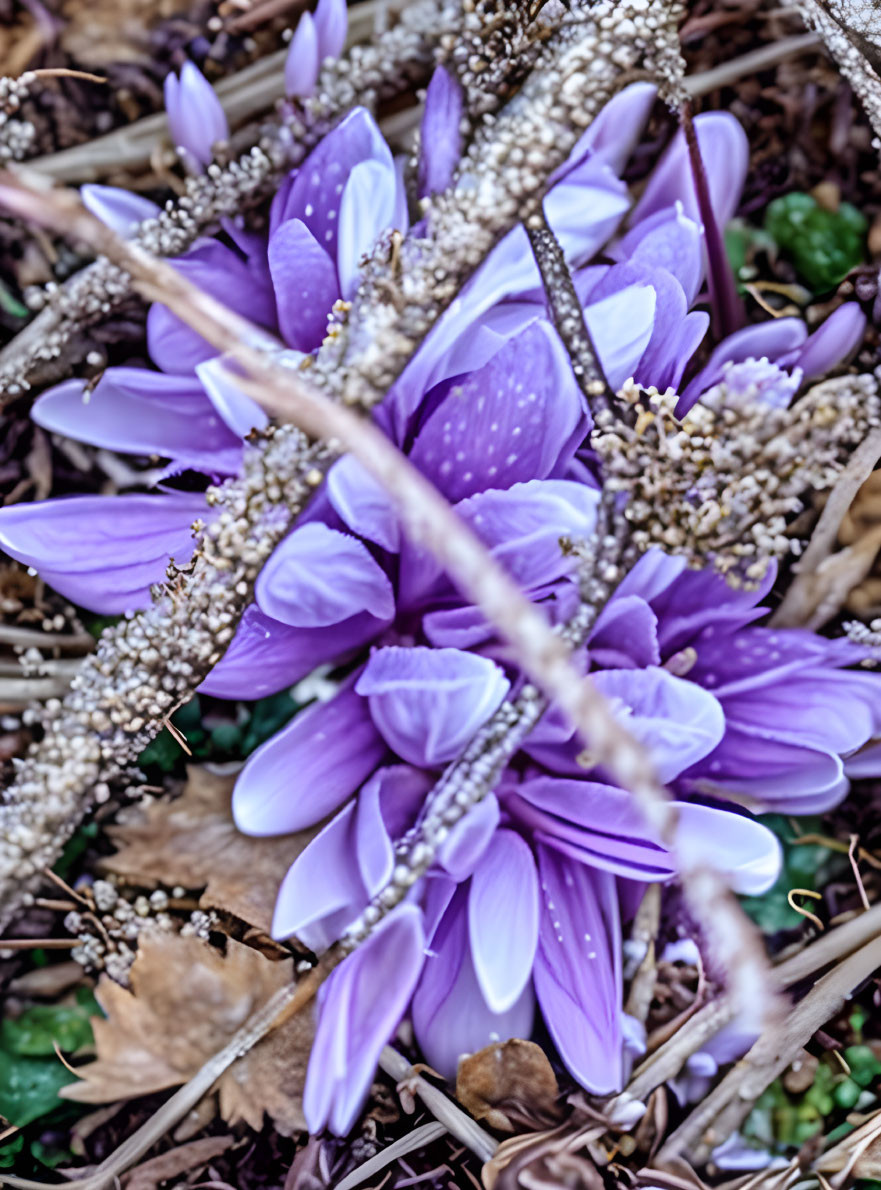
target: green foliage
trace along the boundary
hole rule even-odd
[[[761,896],[741,898],[742,907],[764,933],[771,935],[781,930],[796,928],[804,923],[804,918],[790,907],[787,897],[791,889],[801,888],[813,891],[821,889],[837,870],[847,864],[845,858],[820,844],[800,844],[796,842],[800,835],[822,833],[821,819],[817,818],[802,818],[797,820],[799,832],[794,831],[791,820],[780,815],[769,814],[759,819],[779,837],[783,850],[783,860],[780,877],[772,888]]]
[[[12,1140],[0,1146],[0,1169],[5,1168],[13,1168],[15,1164],[17,1155],[21,1152],[24,1144],[24,1139],[21,1134],[17,1134]]]
[[[866,237],[868,222],[861,212],[851,204],[843,202],[833,211],[820,206],[811,195],[801,192],[792,192],[773,201],[767,208],[764,225],[766,231],[785,255],[789,257],[808,286],[818,293],[827,292],[835,287],[849,271],[865,261],[866,253]]]
[[[101,1011],[89,989],[83,989],[77,993],[75,1005],[39,1006],[27,1010],[16,1018],[5,1018],[0,1025],[0,1114],[16,1126],[22,1127],[52,1111],[60,1105],[58,1090],[72,1081],[72,1076],[55,1054],[53,1042],[66,1052],[75,1052],[91,1044],[93,1039],[90,1018]]]

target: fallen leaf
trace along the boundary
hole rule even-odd
[[[104,975],[95,994],[107,1018],[93,1020],[97,1060],[77,1069],[83,1081],[64,1087],[62,1097],[96,1105],[144,1095],[187,1082],[215,1052],[222,1048],[251,1015],[294,978],[293,959],[274,963],[255,950],[228,938],[226,956],[197,937],[160,933],[142,934],[127,990]],[[217,1086],[220,1114],[231,1125],[243,1120],[251,1129],[260,1130],[265,1112],[272,1117],[279,1132],[288,1135],[306,1127],[302,1112],[302,1091],[313,1032],[312,1014],[306,1010],[269,1035],[224,1073]]]
[[[228,1149],[234,1142],[233,1136],[218,1136],[199,1139],[177,1147],[147,1161],[131,1170],[123,1182],[125,1190],[157,1190],[161,1184],[208,1163]]]
[[[515,1104],[531,1116],[556,1115],[559,1089],[552,1067],[541,1047],[530,1041],[514,1039],[500,1044],[493,1044],[461,1060],[457,1072],[456,1095],[463,1106],[476,1120],[486,1120],[490,1126],[502,1131],[513,1131],[514,1127],[508,1114]]]
[[[126,822],[109,828],[108,834],[120,850],[102,861],[102,869],[116,874],[136,884],[178,886],[191,890],[204,887],[199,906],[223,910],[268,933],[278,888],[291,863],[315,835],[318,828],[272,838],[252,838],[238,832],[231,815],[231,796],[236,774],[220,774],[191,765],[183,794],[173,802],[154,801]]]

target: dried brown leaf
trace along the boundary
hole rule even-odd
[[[273,838],[251,838],[238,832],[231,816],[231,795],[236,775],[217,773],[191,765],[183,795],[173,802],[154,801],[135,819],[108,829],[119,850],[102,862],[102,868],[138,884],[176,886],[192,889],[204,887],[199,905],[226,911],[263,931],[270,931],[275,896],[289,866],[317,832],[317,828]]]
[[[487,1121],[492,1127],[509,1132],[515,1130],[509,1115],[511,1105],[518,1105],[532,1115],[554,1115],[559,1091],[556,1078],[546,1055],[538,1045],[529,1041],[515,1039],[499,1044],[493,1044],[459,1061],[455,1094],[463,1106],[475,1119]]]
[[[134,1168],[122,1182],[126,1190],[157,1190],[162,1183],[205,1165],[224,1152],[235,1142],[233,1136],[217,1136],[202,1138],[180,1146],[151,1159]]]
[[[274,963],[252,949],[228,938],[226,956],[196,937],[157,933],[143,934],[131,972],[131,991],[102,976],[96,994],[107,1018],[93,1020],[97,1060],[78,1069],[83,1080],[63,1089],[62,1096],[82,1102],[98,1104],[144,1095],[186,1082],[274,993],[294,979],[292,960]],[[255,1130],[262,1126],[264,1111],[272,1117],[278,1130],[286,1134],[303,1129],[302,1092],[313,1029],[311,1013],[298,1014],[259,1043],[224,1074],[218,1084],[220,1114],[230,1125],[242,1120]]]

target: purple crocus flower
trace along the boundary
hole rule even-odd
[[[186,161],[197,172],[213,161],[213,146],[229,138],[229,126],[221,104],[211,85],[193,62],[187,60],[181,69],[180,78],[171,72],[165,77],[164,90],[166,110],[172,139],[176,147],[183,152]]]
[[[293,98],[307,98],[314,93],[322,63],[328,58],[335,58],[341,53],[345,44],[347,29],[347,13],[346,0],[319,0],[314,16],[307,11],[301,15],[291,41],[284,72],[286,94]]]

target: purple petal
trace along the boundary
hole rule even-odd
[[[640,670],[607,670],[591,675],[597,687],[613,704],[613,708],[632,734],[647,747],[662,782],[667,783],[688,767],[711,752],[722,739],[725,729],[725,716],[719,702],[707,691],[689,681],[675,677],[659,666]]]
[[[814,333],[809,336],[795,356],[792,365],[801,368],[807,380],[823,375],[839,364],[854,352],[862,341],[866,326],[866,318],[857,302],[846,302],[833,312]]]
[[[408,1004],[423,965],[424,937],[421,912],[416,906],[405,904],[396,909],[363,944],[333,972],[321,991],[319,1020],[308,1066],[303,1106],[310,1132],[318,1133],[326,1126],[340,1136],[350,1131],[370,1088],[382,1048],[391,1039]]]
[[[215,357],[198,364],[195,370],[201,384],[211,404],[227,427],[239,440],[245,438],[253,429],[262,430],[268,426],[269,418],[256,402],[237,387],[231,367],[236,365],[227,355]]]
[[[622,170],[638,142],[656,99],[657,89],[654,83],[638,82],[630,85],[615,95],[603,108],[578,143],[569,160],[574,163],[587,149],[618,173]]]
[[[558,238],[567,260],[573,266],[581,265],[593,257],[615,232],[630,204],[628,189],[601,160],[592,157],[573,170],[550,190],[544,201],[544,211],[548,221]]]
[[[853,780],[876,777],[881,775],[881,741],[874,741],[853,755],[847,758],[845,762],[845,772],[848,778]]]
[[[106,615],[139,610],[150,602],[150,586],[163,581],[171,557],[180,565],[187,563],[195,546],[191,525],[207,511],[203,495],[167,492],[161,495],[123,494],[112,497],[79,496],[11,506],[0,510],[0,545],[10,556],[35,569],[45,581],[66,598],[83,607]]]
[[[676,856],[679,861],[694,865],[706,861],[708,847],[712,849],[714,867],[726,877],[735,892],[744,895],[759,895],[767,891],[776,881],[781,870],[782,852],[779,840],[767,827],[749,817],[714,807],[693,803],[675,802],[678,818],[676,832]]]
[[[83,203],[89,211],[117,233],[128,238],[140,222],[159,216],[161,208],[149,199],[122,188],[95,184],[85,184],[80,189],[80,196]]]
[[[626,668],[629,664],[635,667],[658,666],[661,661],[658,639],[658,620],[645,598],[635,595],[615,595],[602,610],[591,633],[589,645],[591,658],[595,666],[606,669]]]
[[[492,1012],[503,1013],[514,1006],[530,980],[538,939],[539,894],[537,872],[530,848],[517,834],[509,830],[498,830],[472,875],[468,898],[469,937],[475,972],[486,1002]]]
[[[492,839],[500,819],[500,811],[497,798],[491,793],[473,807],[450,831],[438,848],[437,863],[456,881],[461,883],[469,877]]]
[[[362,647],[376,636],[377,620],[366,613],[354,616],[350,620],[324,628],[292,628],[263,614],[254,603],[246,609],[232,642],[223,657],[200,685],[199,691],[216,697],[232,699],[255,699],[283,690],[308,674],[320,663],[343,659],[349,653]]]
[[[164,456],[194,466],[225,472],[236,469],[241,459],[241,442],[220,419],[197,379],[154,372],[141,368],[121,367],[107,369],[94,389],[89,392],[84,381],[68,380],[50,389],[37,400],[32,411],[34,422],[48,430],[118,452]]]
[[[322,139],[303,164],[280,189],[273,202],[270,213],[270,237],[284,221],[293,218],[301,219],[333,261],[337,258],[337,244],[341,197],[346,183],[353,169],[359,162],[371,160],[391,164],[391,153],[373,117],[363,108],[356,108]]]
[[[422,197],[445,190],[449,186],[460,157],[462,139],[460,126],[463,106],[462,89],[458,81],[440,64],[435,69],[427,90],[421,129],[418,183],[418,196]]]
[[[335,267],[330,257],[301,220],[291,219],[281,225],[270,237],[268,248],[269,267],[275,292],[280,330],[286,342],[295,349],[310,352],[319,346],[325,337],[328,320],[333,304],[341,296]]]
[[[527,985],[517,1002],[506,1013],[496,1014],[486,1004],[475,973],[468,937],[466,889],[460,888],[451,901],[431,942],[421,979],[413,997],[412,1010],[413,1025],[420,1048],[431,1066],[447,1078],[455,1078],[459,1057],[480,1049],[494,1041],[503,1041],[513,1037],[527,1038],[532,1031],[534,1000],[531,986]]]
[[[713,209],[720,227],[732,218],[739,200],[748,167],[749,149],[746,136],[737,118],[725,112],[706,112],[695,117],[694,126],[707,176]],[[684,133],[680,129],[654,171],[631,217],[631,226],[662,209],[681,201],[685,215],[700,224],[700,216]]]
[[[546,1024],[566,1066],[580,1084],[595,1094],[607,1094],[619,1089],[622,1078],[622,980],[620,964],[620,927],[614,877],[570,861],[539,844],[537,854],[542,893],[539,939],[534,971],[536,993]]]
[[[363,611],[367,612],[379,621],[390,622],[395,610],[393,590],[388,578],[361,542],[351,536],[331,529],[320,523],[310,523],[296,528],[275,550],[261,572],[256,585],[256,602],[266,614],[293,627],[312,628],[338,624]]]
[[[633,285],[592,303],[584,310],[585,321],[592,340],[595,344],[603,372],[610,386],[616,391],[635,373],[637,366],[651,339],[655,319],[656,297],[654,289],[649,285]]]
[[[563,467],[583,435],[586,423],[582,400],[567,357],[553,329],[546,322],[536,322],[505,346],[486,366],[456,383],[422,428],[411,451],[411,460],[454,502],[490,487],[501,489],[523,480],[548,477],[556,468]]]
[[[394,646],[379,649],[373,653],[356,685],[358,693],[367,697],[374,722],[389,746],[408,762],[419,766],[434,767],[453,759],[502,702],[511,687],[500,668],[486,658],[454,649],[408,648]]]
[[[589,311],[602,301],[622,292],[640,292],[639,286],[649,287],[654,296],[651,333],[644,350],[634,368],[624,379],[632,375],[643,384],[657,386],[663,391],[671,378],[682,374],[688,358],[679,359],[677,354],[678,340],[687,312],[687,304],[684,292],[675,277],[664,269],[627,263],[613,266],[591,293]],[[613,371],[609,383],[615,383],[622,372]]]
[[[319,60],[323,61],[328,58],[337,58],[342,53],[346,42],[348,23],[346,0],[319,0],[314,16],[316,30],[318,35]]]
[[[248,759],[233,792],[233,814],[238,828],[247,834],[259,836],[282,834],[299,830],[314,824],[341,805],[365,780],[384,755],[385,747],[370,718],[366,701],[349,688],[342,690],[328,702],[313,704],[294,718],[286,727],[266,742]]]
[[[347,455],[333,465],[327,477],[327,492],[333,507],[351,531],[393,553],[397,553],[400,548],[400,524],[394,505],[385,490],[353,456]]]
[[[369,254],[381,233],[395,226],[398,204],[397,200],[398,176],[390,154],[385,160],[364,160],[353,167],[344,188],[340,205],[337,259],[340,289],[343,298],[349,300],[355,294],[360,278],[360,264],[363,257]]]
[[[192,61],[183,64],[179,80],[172,72],[167,75],[165,81],[165,101],[169,126],[173,143],[187,151],[199,163],[206,166],[213,160],[213,144],[229,139],[229,128],[223,108],[212,87]]]
[[[671,273],[680,282],[690,307],[696,299],[703,276],[703,238],[700,224],[684,214],[680,206],[663,209],[636,224],[626,235],[610,248],[608,254],[612,259],[650,269],[662,268]]]
[[[318,32],[312,14],[308,12],[303,12],[292,37],[284,68],[285,93],[290,97],[307,98],[314,93],[319,73],[320,61]]]
[[[786,317],[749,326],[735,332],[722,341],[714,350],[706,366],[687,386],[677,405],[677,416],[681,417],[690,409],[703,393],[721,379],[726,363],[766,357],[772,362],[802,346],[807,334],[806,326],[800,319]]]
[[[217,241],[204,241],[185,256],[173,259],[171,263],[184,277],[212,296],[216,297],[234,311],[263,326],[273,326],[276,320],[275,303],[271,288],[258,269],[250,267],[236,252]],[[147,338],[150,357],[164,372],[188,374],[199,363],[215,356],[218,351],[161,305],[155,302],[150,308],[147,321]]]

